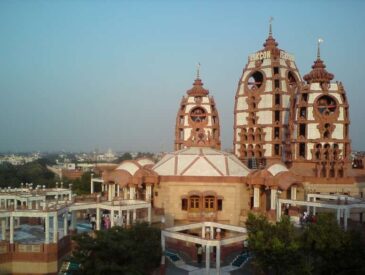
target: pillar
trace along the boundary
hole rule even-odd
[[[70,191],[69,195],[69,199],[71,202],[72,198],[72,191]]]
[[[10,218],[10,230],[9,234],[10,244],[13,244],[14,242],[14,217],[12,216],[8,217]]]
[[[130,199],[133,200],[135,199],[135,187],[133,186],[129,188],[130,190]]]
[[[210,247],[211,246],[207,245],[205,250],[206,256],[206,274],[209,275],[210,275]]]
[[[57,243],[58,239],[58,219],[57,212],[53,217],[53,243]]]
[[[214,239],[214,227],[212,226],[210,226],[210,239]]]
[[[67,216],[67,212],[66,212],[63,217],[64,217],[63,226],[64,228],[63,229],[64,235],[65,237],[68,233],[68,223]]]
[[[100,210],[99,208],[96,208],[96,230],[100,230],[101,223]]]
[[[127,226],[131,225],[130,224],[130,211],[128,208],[127,213]]]
[[[136,223],[136,219],[137,217],[136,213],[136,209],[133,209],[133,224]]]
[[[114,227],[115,223],[115,219],[114,216],[115,216],[114,213],[115,215],[114,210],[111,210],[110,212],[111,214],[110,215],[111,227]]]
[[[90,193],[93,194],[94,192],[94,182],[92,177],[91,175],[91,178],[90,191],[91,189]]]
[[[151,201],[152,195],[152,184],[151,186],[150,184],[146,186],[146,201]]]
[[[282,204],[281,204],[279,199],[277,206],[277,216],[276,214],[277,218],[277,221],[280,221],[282,212],[281,210]]]
[[[72,230],[76,230],[77,224],[77,222],[76,211],[71,211],[71,228]]]
[[[220,244],[216,246],[216,269],[217,275],[220,275],[221,274],[220,269],[221,248]]]
[[[6,240],[6,218],[2,218],[4,219],[1,219],[1,225],[2,233],[1,237],[2,235],[2,240]]]
[[[148,209],[148,223],[151,224],[151,206],[149,206]]]
[[[165,237],[163,233],[163,231],[161,231],[161,247],[162,249],[161,264],[162,269],[165,265]]]
[[[254,208],[259,208],[260,206],[260,190],[259,186],[254,186]]]
[[[118,183],[117,188],[117,197],[121,196],[120,195],[120,187]]]
[[[343,209],[344,213],[344,229],[346,232],[348,225],[349,209]]]
[[[340,224],[341,210],[339,207],[337,210],[337,222],[339,226]]]
[[[276,203],[277,193],[277,189],[275,188],[271,188],[270,193],[270,210],[275,210],[276,208]]]
[[[128,188],[127,187],[123,187],[123,197],[126,201],[128,198]]]
[[[313,206],[313,215],[316,215],[316,208],[317,207]],[[314,196],[313,198],[313,202],[316,202],[316,198]]]
[[[45,218],[45,228],[44,226],[45,230],[45,244],[49,244],[49,218],[47,215]]]
[[[109,201],[113,200],[112,199],[112,189],[110,184],[107,185],[108,200]]]
[[[297,187],[298,186],[294,185],[292,186],[291,187],[291,200],[296,200],[297,196],[296,197],[297,193]]]

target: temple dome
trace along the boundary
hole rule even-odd
[[[240,177],[246,176],[251,172],[245,165],[241,163],[237,157],[232,154],[211,148],[203,147],[192,147],[166,154],[152,169],[152,170],[161,176],[231,176]]]

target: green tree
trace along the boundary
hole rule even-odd
[[[284,217],[281,221],[274,224],[270,223],[264,216],[256,216],[252,214],[249,214],[246,224],[248,232],[249,249],[254,255],[254,265],[257,269],[266,274],[308,274],[309,272],[303,260],[300,248],[300,239],[298,233],[287,217]]]
[[[85,172],[81,177],[80,179],[71,180],[67,180],[63,183],[66,183],[66,185],[72,184],[72,190],[78,195],[90,194],[90,188],[91,176],[91,172]]]
[[[302,238],[304,254],[309,262],[312,262],[313,268],[316,274],[365,274],[365,256],[364,241],[360,232],[351,230],[346,232],[340,228],[333,214],[326,213],[320,213],[317,218],[317,222],[311,224],[306,227],[303,233]]]
[[[132,155],[128,152],[126,153],[125,153],[114,162],[119,163],[120,163],[126,160],[131,160],[133,159]]]
[[[126,229],[119,227],[114,227],[105,231],[96,231],[94,237],[85,234],[76,235],[74,239],[77,245],[77,249],[74,253],[74,260],[81,264],[80,274],[113,274],[142,275],[149,274],[158,267],[161,255],[160,238],[160,233],[159,229],[154,228],[145,223],[137,224],[130,228]]]

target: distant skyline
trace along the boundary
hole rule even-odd
[[[365,42],[365,1],[133,1],[12,1],[2,0],[0,7],[0,152],[51,151],[106,151],[109,147],[114,151],[173,151],[176,115],[181,98],[191,86],[196,76],[196,65],[201,62],[200,75],[205,87],[215,99],[220,118],[222,149],[232,148],[234,99],[238,83],[249,54],[262,49],[262,45],[268,35],[269,17],[274,17],[273,34],[281,49],[293,54],[302,77],[309,72],[316,57],[317,38],[322,37],[324,41],[321,46],[321,56],[327,66],[327,70],[335,75],[335,81],[343,81],[350,106],[350,132],[353,150],[365,150],[365,93],[363,88],[365,77],[365,55],[363,49]]]

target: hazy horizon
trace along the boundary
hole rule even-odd
[[[268,34],[268,17],[273,16],[273,34],[281,49],[293,54],[302,77],[309,72],[316,57],[316,41],[321,36],[324,40],[321,49],[321,56],[327,66],[327,70],[335,75],[334,81],[341,81],[344,85],[350,105],[350,136],[353,150],[365,150],[365,127],[363,127],[365,94],[361,88],[364,72],[365,18],[363,14],[365,3],[361,1],[322,1],[272,1],[51,1],[0,1],[0,152],[59,151],[105,151],[110,148],[114,151],[152,152],[173,151],[176,115],[182,97],[191,87],[196,75],[196,63],[201,62],[201,78],[215,100],[220,117],[222,149],[230,149],[233,142],[233,108],[237,86],[249,54],[261,49]]]

